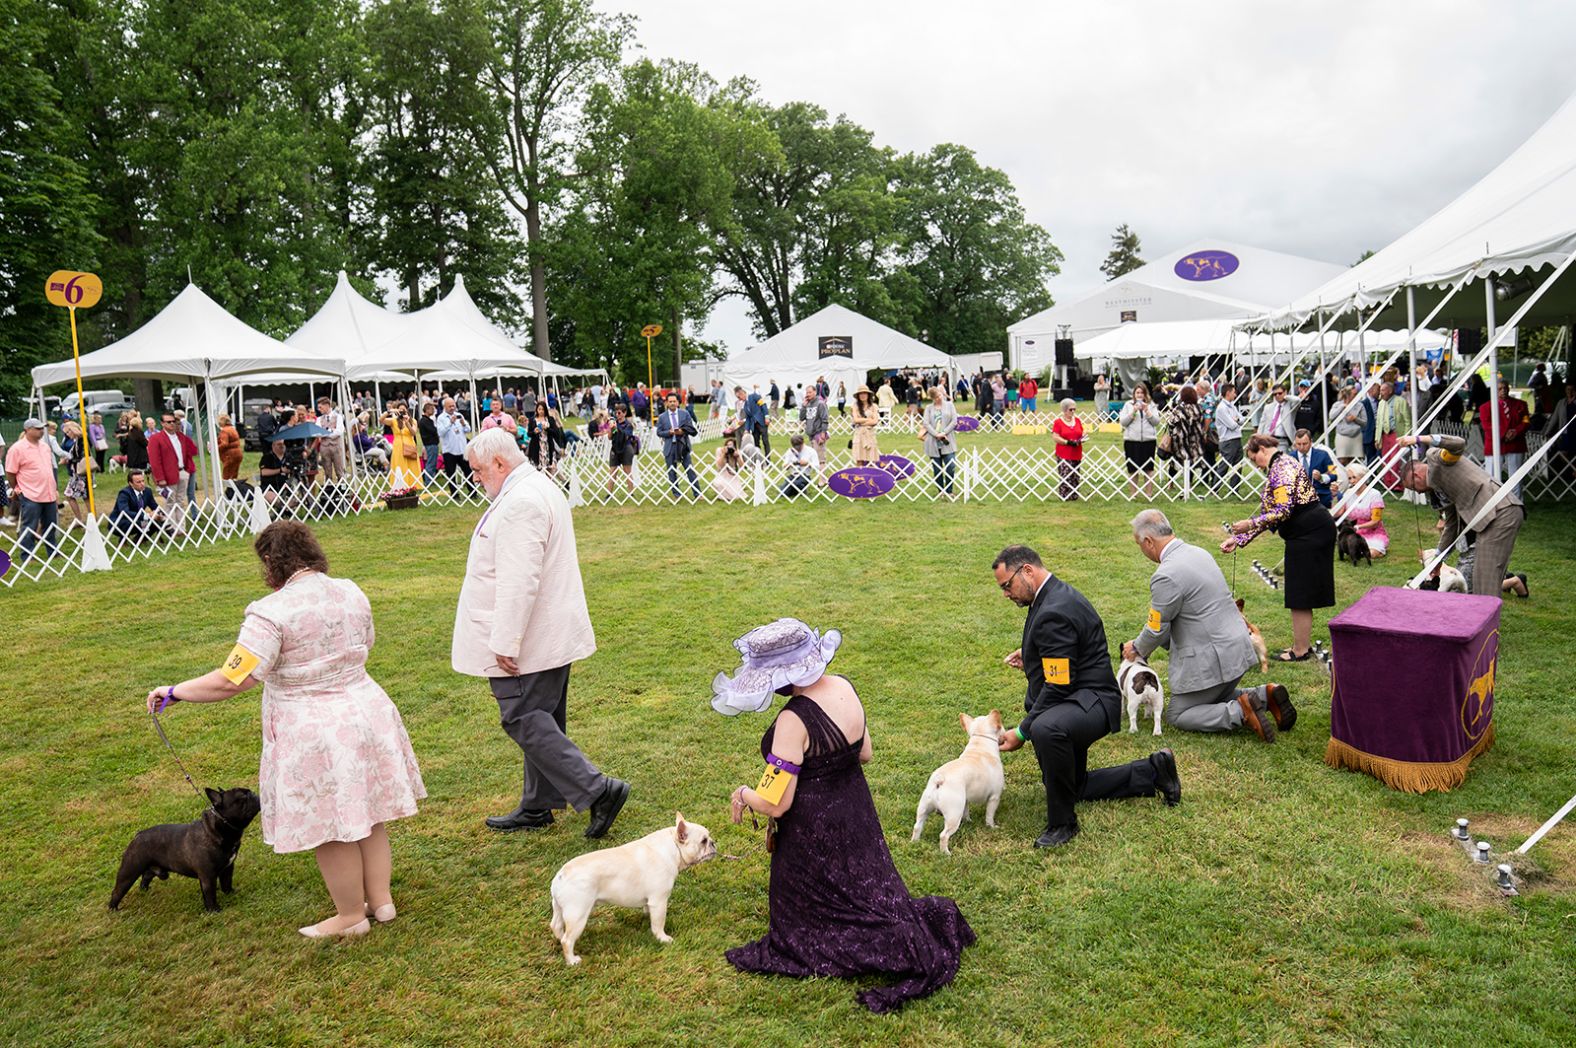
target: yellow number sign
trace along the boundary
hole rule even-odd
[[[652,338],[661,335],[663,328],[661,324],[651,324],[644,326],[641,330],[641,337]]]
[[[52,273],[46,282],[46,297],[52,304],[73,309],[91,307],[100,300],[102,293],[102,282],[98,276],[91,273],[61,270]]]

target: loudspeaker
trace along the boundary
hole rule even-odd
[[[1057,338],[1055,344],[1054,363],[1058,366],[1070,366],[1075,363],[1074,350],[1074,343],[1072,339]]]
[[[1481,351],[1483,344],[1483,328],[1470,328],[1468,329],[1457,329],[1456,333],[1457,343],[1456,351],[1459,360],[1463,361],[1468,360]]]

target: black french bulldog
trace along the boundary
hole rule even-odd
[[[211,788],[204,790],[212,806],[190,823],[157,825],[136,833],[124,853],[108,907],[114,911],[139,876],[144,891],[155,877],[166,879],[171,872],[199,879],[205,911],[219,912],[216,886],[231,893],[234,863],[245,829],[261,810],[258,795],[250,789],[238,788],[220,791]]]
[[[1365,559],[1370,567],[1372,563],[1371,553],[1366,539],[1356,530],[1356,526],[1348,521],[1343,521],[1338,528],[1337,539],[1338,555],[1341,560],[1349,560],[1354,568],[1360,559]]]

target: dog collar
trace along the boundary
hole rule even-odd
[[[995,734],[979,733],[970,732],[969,735],[972,737],[984,738],[999,741],[999,735]]]

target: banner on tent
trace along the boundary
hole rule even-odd
[[[838,357],[852,358],[853,354],[852,336],[818,336],[817,341],[819,358]]]

